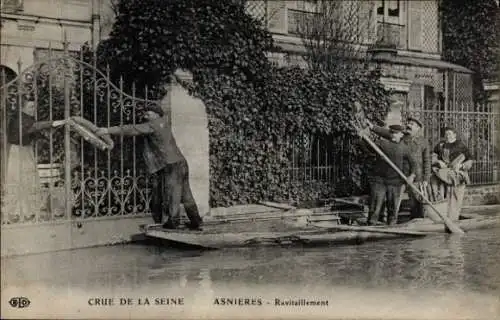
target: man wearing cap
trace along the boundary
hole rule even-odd
[[[162,223],[163,215],[167,215],[167,221],[163,224],[163,228],[174,229],[180,225],[180,204],[183,204],[187,215],[190,221],[186,226],[191,229],[199,229],[202,223],[189,183],[189,175],[187,162],[178,147],[174,138],[169,120],[165,117],[162,108],[155,106],[150,106],[145,111],[143,117],[146,121],[140,124],[118,126],[107,128],[101,128],[96,132],[99,136],[107,134],[115,135],[134,136],[141,135],[145,136],[143,156],[149,173],[156,175],[158,179],[153,187],[152,204],[153,220],[157,223]]]
[[[370,176],[371,194],[371,198],[367,225],[373,225],[380,224],[379,220],[379,216],[385,203],[387,211],[387,219],[386,223],[394,226],[397,222],[397,215],[399,210],[402,187],[405,182],[391,166],[382,157],[377,157],[374,168]],[[411,183],[417,175],[421,174],[414,155],[411,152],[409,146],[401,142],[404,132],[404,128],[400,125],[392,125],[389,127],[390,139],[380,139],[375,142],[387,157],[399,168],[403,170],[404,162],[408,161],[410,173],[408,179]]]
[[[417,119],[413,117],[407,119],[405,135],[402,139],[403,143],[407,145],[415,159],[420,170],[419,170],[414,182],[422,185],[423,188],[427,188],[432,172],[431,169],[431,154],[429,145],[426,139],[421,134],[424,125]],[[410,188],[408,193],[411,210],[411,219],[424,217],[423,208],[423,203],[417,200],[417,196]],[[378,135],[385,138],[390,138],[391,134],[386,128],[376,126],[367,121],[371,130]],[[408,162],[405,162],[403,166],[403,171],[407,176],[409,173]]]

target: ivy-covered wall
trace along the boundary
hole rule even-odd
[[[332,137],[334,145],[349,138],[352,142],[349,149],[343,151],[352,161],[340,164],[346,167],[350,193],[363,190],[362,179],[370,162],[369,157],[360,151],[355,133],[350,125],[353,101],[361,101],[372,119],[384,119],[389,107],[388,95],[378,80],[378,73],[367,70],[359,70],[351,73],[337,74],[293,68],[279,68],[266,59],[266,53],[275,49],[271,35],[259,23],[246,13],[242,2],[230,0],[209,1],[201,0],[164,1],[160,0],[129,0],[118,3],[119,14],[108,39],[101,43],[97,51],[98,65],[102,68],[109,64],[111,77],[116,80],[122,74],[126,89],[131,87],[131,82],[135,83],[136,95],[145,94],[139,89],[148,86],[150,99],[153,94],[160,98],[172,72],[178,68],[189,70],[193,75],[193,84],[183,84],[190,89],[190,93],[202,99],[206,106],[209,119],[210,145],[210,206],[226,206],[263,200],[314,199],[321,195],[331,196],[347,190],[335,189],[336,185],[290,183],[287,169],[290,164],[291,145],[289,139],[303,134],[326,135]]]
[[[498,31],[500,27],[500,10],[498,5],[495,0],[467,0],[463,1],[443,0],[440,6],[440,12],[442,21],[443,35],[443,57],[448,61],[467,67],[475,72],[474,79],[474,92],[476,100],[484,99],[483,80],[487,79],[492,80],[498,80],[500,73],[500,66],[499,62],[500,54],[500,34]]]

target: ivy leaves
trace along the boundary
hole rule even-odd
[[[274,46],[271,34],[262,28],[259,22],[247,14],[242,1],[226,0],[124,0],[119,3],[119,13],[109,38],[100,44],[97,54],[101,65],[109,64],[112,77],[124,76],[127,83],[135,82],[137,89],[146,86],[155,90],[157,99],[161,97],[162,91],[158,89],[168,82],[170,74],[178,68],[187,69],[193,74],[193,84],[184,84],[191,94],[201,99],[205,104],[209,119],[210,163],[210,190],[211,206],[226,206],[263,200],[295,199],[310,200],[331,195],[336,191],[360,189],[362,182],[362,169],[366,164],[365,158],[354,142],[344,149],[346,139],[358,139],[350,125],[353,101],[359,101],[366,106],[365,112],[375,119],[386,117],[389,105],[387,94],[378,80],[378,76],[365,69],[341,74],[312,70],[304,70],[298,67],[278,68],[270,63],[266,55]],[[307,154],[297,154],[297,146],[304,150],[304,144],[296,142],[307,136],[327,136],[334,142],[330,149],[321,151],[335,154],[327,156],[350,160],[338,164],[344,168],[342,180],[336,181],[305,183],[291,179],[292,158],[297,155],[303,157]]]
[[[269,33],[261,29],[257,21],[246,14],[243,6],[231,0],[212,1],[204,0],[173,0],[168,2],[157,0],[130,0],[119,2],[119,13],[109,38],[100,44],[98,55],[109,64],[114,73],[123,75],[137,83],[150,85],[168,81],[168,76],[177,68],[187,69],[195,73],[211,68],[225,74],[240,74],[245,76],[241,79],[259,79],[262,71],[269,65],[265,53],[272,46],[272,39]]]
[[[446,59],[450,61],[464,66],[476,72],[475,91],[480,94],[482,90],[482,80],[487,79],[497,79],[500,69],[498,58],[500,42],[498,31],[500,27],[500,9],[494,0],[486,0],[476,1],[468,0],[464,2],[459,2],[451,0],[445,0],[441,2],[440,11],[442,16],[443,38],[443,54]]]
[[[265,86],[251,85],[234,76],[206,72],[198,77],[194,90],[206,104],[209,117],[210,140],[211,200],[213,206],[226,206],[262,200],[294,199],[307,200],[317,199],[319,195],[324,196],[362,190],[366,168],[371,162],[358,146],[356,133],[350,125],[353,101],[359,101],[365,105],[365,112],[375,119],[384,119],[389,109],[388,95],[375,74],[362,70],[348,77],[340,74],[292,68],[272,68]],[[343,167],[346,174],[341,180],[327,183],[318,181],[311,184],[291,181],[290,172],[293,151],[304,146],[302,142],[294,147],[292,142],[303,136],[333,137],[333,147],[322,152],[336,153],[336,157],[343,158],[345,162],[337,164]],[[354,141],[348,148],[342,148],[348,140]],[[336,189],[337,184],[343,186]],[[303,156],[310,151],[304,151]]]

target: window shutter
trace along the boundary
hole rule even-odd
[[[422,7],[422,1],[408,1],[408,17],[409,15],[408,24],[408,28],[409,32],[408,37],[408,44],[409,50],[422,50],[422,16],[423,12]]]
[[[360,14],[362,10],[362,7],[359,1],[350,0],[352,1],[341,1],[340,12],[342,24],[342,36],[343,40],[350,42],[354,42],[359,43],[362,39],[363,34],[362,33],[363,30],[360,19]]]

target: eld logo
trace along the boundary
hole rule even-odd
[[[28,298],[24,297],[14,297],[9,300],[9,304],[14,308],[25,308],[29,306],[30,305],[30,301]]]

